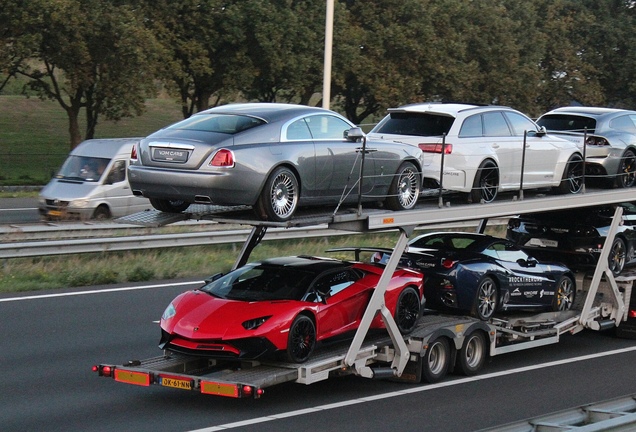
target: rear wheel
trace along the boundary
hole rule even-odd
[[[415,327],[420,316],[420,312],[421,304],[419,296],[416,290],[411,287],[407,287],[399,295],[396,307],[395,318],[396,323],[401,333],[406,334],[410,333]]]
[[[557,194],[575,194],[581,191],[583,184],[583,180],[584,164],[582,158],[579,154],[575,154],[570,157],[565,167],[560,185],[554,189]]]
[[[315,347],[316,341],[316,329],[312,319],[305,315],[299,315],[294,320],[289,331],[287,349],[287,358],[290,362],[297,363],[302,363],[308,360]]]
[[[429,383],[435,383],[441,380],[446,376],[450,363],[450,346],[448,340],[444,336],[429,343],[422,361],[422,379]]]
[[[616,237],[613,242],[609,253],[608,260],[608,265],[609,269],[614,275],[618,275],[623,269],[625,264],[626,258],[626,246],[625,242],[622,238]]]
[[[180,213],[186,210],[191,204],[182,200],[177,200],[155,199],[151,198],[149,200],[152,206],[156,209],[163,212],[172,213]]]
[[[475,301],[475,316],[484,321],[488,321],[493,315],[496,309],[498,300],[498,295],[497,288],[493,279],[489,277],[484,277],[480,282],[477,289],[477,293]]]
[[[409,162],[405,162],[400,166],[391,183],[385,203],[387,208],[391,210],[407,210],[413,208],[417,202],[420,192],[421,182],[419,173],[415,166]]]
[[[573,280],[567,276],[563,276],[558,280],[556,288],[552,306],[553,311],[563,311],[571,309],[574,301],[575,293],[575,288]]]
[[[487,351],[485,335],[480,331],[475,331],[465,338],[464,342],[457,359],[457,366],[460,373],[467,376],[475,375],[482,367],[486,359]]]
[[[497,165],[492,160],[485,160],[479,167],[475,176],[472,189],[469,195],[469,202],[481,202],[488,203],[494,201],[497,195],[499,184],[499,173]]]
[[[616,185],[621,188],[628,188],[633,186],[636,182],[636,156],[633,150],[626,150],[622,157],[617,173],[616,181]]]
[[[290,220],[297,208],[299,197],[299,183],[297,177],[290,169],[283,167],[278,167],[270,176],[266,182],[255,207],[257,214],[261,219],[279,222]]]

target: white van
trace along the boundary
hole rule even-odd
[[[152,208],[148,200],[133,195],[127,179],[127,168],[132,146],[142,138],[118,138],[114,139],[96,139],[86,140],[73,149],[57,174],[41,191],[39,197],[39,213],[45,219],[105,219],[117,217]]]

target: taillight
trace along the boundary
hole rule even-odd
[[[441,266],[446,269],[450,269],[453,268],[458,261],[446,258],[442,258],[441,261]]]
[[[636,310],[634,309],[630,309],[628,313],[628,317],[631,318],[636,318]]]
[[[444,148],[444,154],[452,154],[452,144],[448,144],[434,143],[426,144],[428,143],[421,143],[417,146],[424,152],[431,153],[435,153],[442,154],[442,148]]]
[[[230,150],[226,149],[219,149],[215,154],[209,164],[210,166],[221,167],[234,167],[234,158],[233,154]]]
[[[132,147],[130,157],[131,160],[137,160],[138,158],[137,148],[137,144],[134,144]]]
[[[608,146],[610,145],[608,141],[605,138],[596,136],[588,136],[586,140],[586,145],[597,146]]]

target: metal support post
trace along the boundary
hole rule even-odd
[[[355,365],[358,374],[364,377],[372,377],[373,373],[367,365],[356,364],[356,357],[360,351],[371,324],[379,310],[392,340],[396,353],[391,366],[396,376],[401,376],[409,358],[409,352],[406,343],[397,326],[393,317],[385,304],[385,294],[390,281],[402,255],[406,249],[409,235],[413,233],[415,226],[400,228],[400,236],[380,278],[378,284],[373,293],[344,360],[346,365],[351,366]]]

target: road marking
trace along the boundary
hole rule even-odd
[[[262,423],[275,420],[298,416],[306,414],[330,410],[358,404],[380,400],[447,387],[509,375],[566,364],[630,352],[636,351],[636,346],[606,352],[587,355],[518,368],[476,376],[463,378],[451,381],[414,387],[402,390],[329,404],[261,417],[215,426],[208,427],[189,431],[190,432],[211,432],[224,431],[240,427]]]
[[[20,297],[0,298],[0,302],[7,302],[29,300],[63,297],[83,295],[99,294],[116,292],[140,290],[182,286],[193,285],[200,285],[205,281],[193,281],[191,282],[186,282],[172,283],[138,286],[128,287],[112,288],[97,290],[80,291],[76,292],[60,293],[26,296]]]
[[[34,211],[38,210],[38,208],[2,208],[0,211]]]

